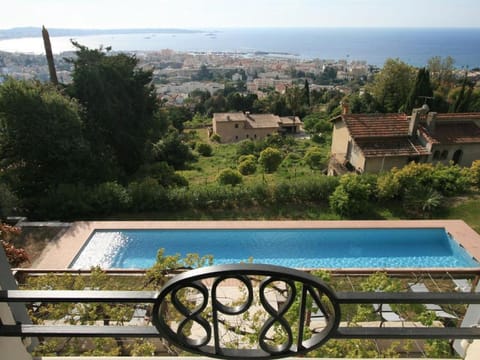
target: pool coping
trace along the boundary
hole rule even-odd
[[[125,229],[258,229],[312,229],[316,228],[320,229],[343,228],[355,229],[370,228],[445,228],[466,251],[476,259],[480,261],[480,235],[477,233],[462,220],[386,220],[336,221],[299,221],[293,220],[269,221],[246,221],[240,220],[238,221],[90,221],[74,222],[66,232],[59,238],[48,244],[38,259],[32,264],[32,268],[57,270],[62,269],[67,269],[89,238],[94,230]],[[409,270],[426,271],[423,267]],[[447,272],[453,268],[445,268]],[[471,270],[476,268],[467,268]]]

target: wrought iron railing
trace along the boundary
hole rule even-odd
[[[143,291],[65,291],[0,290],[0,302],[11,303],[121,303],[132,303],[152,304],[152,326],[123,326],[0,324],[0,336],[17,337],[127,337],[145,338],[161,337],[180,348],[190,352],[217,358],[277,358],[301,355],[321,346],[329,339],[429,339],[433,338],[450,339],[480,339],[480,328],[445,327],[367,326],[349,327],[342,322],[342,306],[348,304],[370,304],[381,310],[380,304],[480,304],[480,293],[382,292],[336,292],[322,280],[308,273],[293,269],[268,265],[246,264],[207,267],[188,271],[176,276],[166,283],[159,292]]]

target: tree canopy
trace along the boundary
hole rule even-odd
[[[0,151],[2,162],[2,168],[6,170],[5,178],[16,194],[25,199],[36,196],[61,183],[75,182],[78,178],[82,178],[88,170],[87,163],[89,155],[89,146],[83,139],[82,133],[83,125],[80,108],[76,101],[63,95],[59,90],[51,85],[28,81],[17,81],[9,78],[0,88]]]
[[[115,164],[127,175],[135,172],[144,160],[146,155],[145,149],[149,134],[154,121],[154,114],[158,107],[154,88],[151,83],[152,72],[138,68],[138,61],[135,56],[124,54],[110,54],[109,50],[97,49],[92,50],[74,42],[76,49],[76,58],[70,60],[74,66],[72,77],[73,83],[68,87],[69,93],[81,103],[85,110],[85,135],[93,147],[94,152],[100,163]]]

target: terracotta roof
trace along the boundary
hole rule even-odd
[[[278,128],[280,123],[280,117],[272,114],[250,114],[247,116],[246,114],[246,120],[252,129],[253,128]]]
[[[431,153],[417,140],[407,137],[395,137],[391,138],[384,138],[380,139],[376,138],[370,138],[356,139],[355,142],[361,149],[365,157],[381,157],[404,156],[412,156],[427,155]]]
[[[214,113],[213,116],[215,121],[219,122],[238,121],[246,121],[245,114],[242,112],[232,112],[230,113]]]
[[[389,113],[387,114],[376,114],[343,114],[333,120],[335,121],[341,118],[346,124],[350,132],[350,135],[355,139],[369,137],[385,137],[408,136],[409,120],[406,114]]]
[[[432,134],[427,128],[422,126],[420,129],[425,137],[433,144],[453,144],[476,143],[480,143],[480,128],[472,121],[441,122],[438,120],[435,124],[435,129]],[[476,115],[480,117],[480,113]],[[450,120],[453,117],[449,117]]]
[[[302,123],[299,117],[295,116],[288,116],[284,117],[280,117],[280,123],[283,125],[292,125],[297,124],[297,125]]]
[[[436,119],[441,121],[450,120],[456,120],[454,121],[463,120],[480,120],[480,112],[476,112],[472,113],[437,113],[435,117],[436,117]]]
[[[236,112],[234,113],[213,113],[214,121],[219,122],[226,122],[231,121],[244,122],[247,128],[277,128],[281,125],[291,125],[295,123],[302,123],[298,117],[280,117],[276,115],[270,114],[246,114],[242,112]]]

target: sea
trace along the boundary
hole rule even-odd
[[[167,49],[184,52],[230,53],[247,56],[257,55],[287,57],[302,59],[325,59],[355,61],[365,61],[369,64],[381,67],[387,58],[397,58],[416,67],[425,66],[430,58],[436,56],[445,57],[450,56],[454,59],[456,68],[480,68],[480,28],[251,28],[235,29],[228,29],[206,29],[187,33],[183,32],[159,33],[147,30],[143,33],[116,34],[80,36],[73,38],[79,43],[91,48],[106,47],[110,46],[115,51],[132,51],[141,52]],[[0,41],[0,50],[4,51],[42,54],[43,50],[43,42],[41,36],[33,38],[10,39]],[[50,37],[54,54],[72,50],[71,37]]]

